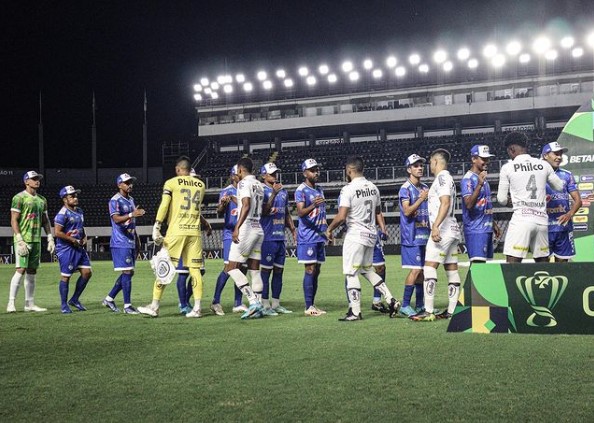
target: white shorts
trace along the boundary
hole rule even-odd
[[[372,267],[374,246],[365,246],[354,242],[351,242],[343,244],[343,274],[345,275],[352,276],[369,271]]]
[[[550,254],[549,250],[548,231],[548,226],[536,223],[532,221],[524,220],[516,220],[512,215],[505,238],[503,253],[507,256],[512,256],[518,258],[526,258],[528,251],[531,251],[534,258],[548,257]]]
[[[451,237],[442,238],[442,240],[438,243],[434,242],[432,238],[430,237],[427,244],[425,252],[425,263],[430,262],[435,262],[441,264],[453,264],[458,263],[458,249],[459,239]]]
[[[248,259],[261,260],[261,250],[264,234],[260,225],[246,221],[241,227],[239,231],[239,243],[232,243],[230,248],[229,257],[229,262],[246,263]]]

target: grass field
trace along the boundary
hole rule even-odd
[[[159,319],[111,313],[99,303],[116,279],[109,262],[93,262],[95,274],[81,300],[90,310],[63,316],[59,310],[58,269],[56,264],[44,264],[39,272],[36,303],[50,309],[48,313],[32,314],[23,312],[23,287],[19,293],[18,314],[4,314],[5,300],[0,302],[0,421],[7,421],[223,421],[318,421],[339,422],[378,421],[591,421],[594,417],[594,337],[570,336],[447,334],[447,322],[419,323],[404,319],[391,319],[368,310],[372,291],[368,284],[363,286],[364,321],[349,323],[337,322],[347,309],[338,257],[331,257],[323,267],[317,303],[329,313],[321,318],[304,317],[301,283],[302,269],[293,258],[287,262],[283,302],[295,314],[242,322],[237,315],[215,316],[209,313],[202,319],[187,319],[177,314],[177,296],[174,285],[166,291]],[[133,303],[138,306],[151,301],[152,277],[148,262],[140,262],[133,283]],[[404,274],[398,256],[388,257],[388,285],[400,298]],[[203,308],[207,309],[221,261],[208,261]],[[1,298],[6,298],[14,267],[0,265]],[[437,307],[446,306],[444,275],[440,272]],[[223,306],[230,311],[233,291],[229,282],[223,296]]]

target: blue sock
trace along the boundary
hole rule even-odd
[[[406,307],[410,305],[410,303],[412,296],[413,292],[415,289],[415,285],[405,285],[404,288],[403,300],[402,307]]]
[[[188,278],[188,274],[184,273],[180,273],[178,276],[177,283],[176,282],[177,288],[179,301],[182,308],[186,307],[187,305],[187,293],[186,282]]]
[[[114,299],[117,295],[122,289],[122,285],[121,281],[122,277],[122,274],[120,274],[118,278],[116,280],[114,285],[112,289],[109,293],[108,296]]]
[[[424,307],[424,287],[422,283],[420,284],[415,284],[415,288],[416,306],[417,308],[421,308]]]
[[[80,276],[77,281],[76,284],[75,291],[71,299],[71,301],[76,302],[78,302],[80,296],[86,287],[88,280]]]
[[[124,304],[131,304],[131,291],[132,275],[130,274],[123,273],[121,279],[121,283],[123,294],[124,300]]]
[[[61,302],[63,306],[67,304],[67,300],[69,287],[69,283],[64,281],[60,280],[59,285],[59,290],[61,301]]]
[[[307,309],[314,304],[313,303],[315,295],[314,288],[314,282],[315,278],[312,274],[305,272],[303,282],[303,287],[305,302],[305,309]]]
[[[269,299],[270,282],[271,270],[267,269],[261,269],[261,278],[263,282],[263,287],[261,295],[262,299]]]
[[[235,293],[235,297],[234,306],[236,307],[242,305],[242,293],[240,289],[234,284],[233,283]]]
[[[282,293],[283,281],[283,275],[282,271],[280,272],[273,272],[271,286],[272,294],[272,298],[275,299],[280,299],[281,291]]]
[[[317,271],[313,279],[313,290],[312,303],[315,303],[315,298],[317,293],[318,287],[318,282],[319,274]]]
[[[191,306],[190,301],[190,300],[193,295],[193,291],[192,280],[193,279],[188,276],[186,287],[186,304],[187,302],[188,306]]]
[[[215,304],[219,304],[221,300],[221,295],[224,288],[228,279],[229,279],[229,275],[225,272],[223,271],[222,270],[217,279],[215,290],[212,303]]]

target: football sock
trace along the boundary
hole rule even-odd
[[[125,306],[129,306],[131,303],[131,291],[132,275],[128,273],[123,273],[121,276],[121,283],[124,301]]]
[[[109,301],[113,301],[114,299],[117,295],[122,289],[121,279],[123,274],[120,274],[116,280],[114,285],[113,287],[106,298]]]
[[[187,306],[188,305],[187,296],[187,290],[186,283],[188,278],[188,274],[186,273],[180,273],[178,277],[176,285],[177,287],[179,303],[182,308]]]
[[[258,298],[262,298],[263,287],[263,283],[260,270],[248,270],[249,275],[250,273],[251,284],[253,291],[260,297]]]
[[[381,278],[376,272],[372,270],[363,274],[364,277],[373,285],[374,289],[378,290],[384,297],[387,302],[390,303],[393,297],[390,291],[385,283]]]
[[[373,302],[377,302],[376,303],[381,301],[381,292],[378,290],[374,288],[373,298]],[[376,272],[380,278],[384,281],[386,281],[386,273],[385,268],[384,266],[384,270],[380,272]]]
[[[272,297],[271,306],[274,310],[280,306],[280,302],[279,299],[273,298]]]
[[[347,275],[346,278],[347,295],[349,300],[349,306],[353,315],[358,316],[361,312],[361,301],[360,303],[361,287],[360,282],[358,276]]]
[[[429,266],[424,266],[424,286],[425,304],[425,308],[428,313],[434,313],[434,304],[435,292],[437,280],[437,269]]]
[[[320,271],[316,271],[314,274],[313,281],[313,286],[312,284],[313,289],[312,293],[313,297],[312,304],[315,302],[315,298],[317,293],[318,288],[319,272]]]
[[[192,282],[192,289],[195,303],[194,306],[195,311],[200,309],[200,301],[202,297],[203,291],[203,285],[202,276],[199,268],[190,268],[190,274]]]
[[[250,305],[257,304],[258,300],[257,296],[249,285],[249,282],[246,276],[238,269],[231,269],[228,273],[235,283],[235,284],[242,292],[248,299]]]
[[[214,295],[212,303],[216,304],[220,303],[221,299],[221,295],[224,288],[229,277],[229,275],[225,272],[223,271],[222,270],[217,279]]]
[[[71,299],[71,301],[78,302],[80,297],[80,296],[86,287],[89,280],[90,279],[86,279],[81,276],[80,276],[76,282],[75,291]]]
[[[424,285],[423,283],[419,283],[414,285],[415,289],[415,304],[417,308],[421,308],[424,307]]]
[[[268,299],[269,297],[270,280],[271,274],[271,270],[269,269],[262,269],[261,271],[262,289],[262,298],[264,299]],[[253,280],[252,282],[252,287],[253,285]]]
[[[16,271],[11,280],[10,285],[9,297],[9,301],[13,301],[15,300],[22,281],[24,275]]]
[[[405,307],[409,306],[415,286],[413,285],[405,285],[404,288],[403,301],[402,306]]]
[[[453,314],[459,297],[460,291],[460,282],[461,282],[459,274],[457,270],[446,270],[446,274],[448,279],[448,295],[449,299],[448,304],[448,313]]]
[[[305,302],[305,309],[307,309],[313,305],[314,297],[315,296],[314,291],[314,277],[312,273],[305,272],[303,280],[303,287]]]
[[[283,279],[283,273],[282,271],[278,272],[273,271],[272,277],[271,288],[273,301],[275,299],[279,299],[282,291]]]
[[[241,306],[242,304],[242,295],[243,295],[240,289],[234,284],[234,289],[235,295],[234,302],[234,306]]]
[[[36,279],[36,275],[34,274],[27,274],[29,273],[25,274],[25,283],[24,281],[25,289],[25,305],[29,306],[34,305],[35,283]]]
[[[189,275],[188,277],[186,287],[186,301],[189,306],[191,304],[190,301],[193,295],[192,280],[192,279]]]
[[[152,298],[156,300],[161,300],[165,289],[167,285],[160,284],[158,279],[154,281]]]
[[[62,307],[63,306],[67,304],[67,300],[69,287],[69,283],[64,281],[60,280],[59,285],[59,290]]]

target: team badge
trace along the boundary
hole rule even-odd
[[[312,255],[313,257],[314,252],[313,248],[309,247],[311,248],[308,248],[307,253],[307,255],[311,257]]]

